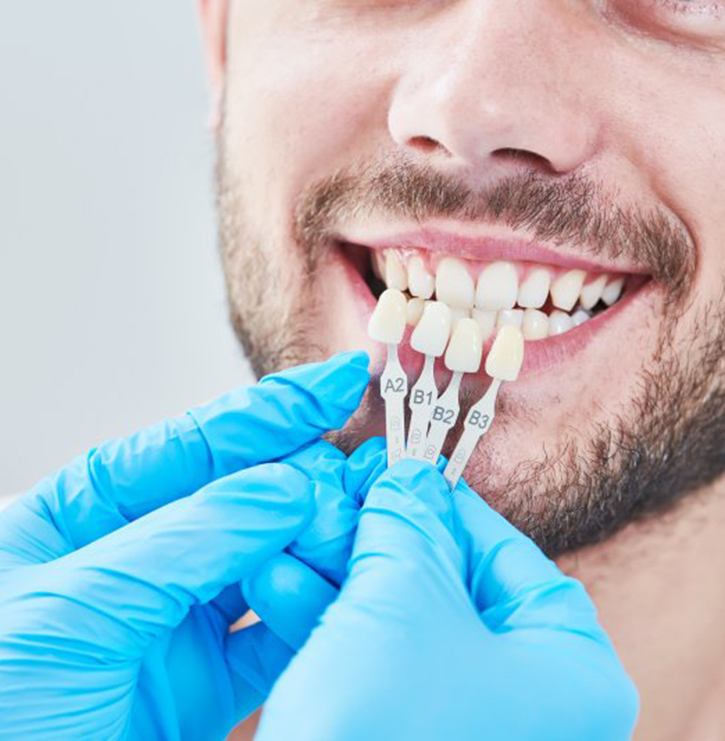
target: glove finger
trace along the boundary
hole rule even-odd
[[[314,440],[327,431],[341,427],[357,407],[368,382],[367,357],[364,353],[344,353],[325,362],[298,367],[265,378],[256,385],[236,390],[179,418],[156,425],[123,440],[108,442],[41,483],[27,496],[26,506],[45,517],[49,511],[54,525],[73,548],[78,548],[169,502],[189,495],[208,483],[242,468],[283,457]]]
[[[473,600],[485,623],[493,630],[507,628],[549,625],[554,628],[562,625],[583,630],[598,631],[595,608],[583,587],[578,581],[563,574],[552,560],[547,558],[534,542],[517,529],[461,481],[453,493],[455,511],[465,532],[468,543],[471,580],[470,589]]]
[[[118,659],[140,656],[148,644],[165,630],[179,625],[192,605],[208,603],[228,585],[239,582],[256,571],[265,560],[282,551],[311,520],[314,508],[310,481],[301,473],[283,464],[266,464],[220,479],[188,498],[174,502],[82,549],[43,566],[43,599],[57,599],[47,610],[38,607],[38,621],[45,611],[61,615],[62,629]],[[57,598],[61,598],[63,610],[59,610]]]
[[[433,600],[439,599],[445,602],[463,599],[470,602],[465,591],[465,561],[454,536],[455,525],[449,488],[439,471],[429,464],[412,460],[404,460],[385,472],[369,490],[362,509],[347,581],[342,591],[354,590],[356,603],[365,604],[369,600],[385,603],[386,607],[399,615],[426,614]]]
[[[338,591],[314,570],[289,554],[281,554],[264,563],[258,571],[243,583],[243,594],[248,604],[268,627],[289,646],[296,650],[301,649],[324,611],[337,597]]]
[[[312,481],[314,489],[315,516],[312,522],[289,547],[289,552],[316,571],[334,585],[340,586],[345,576],[359,514],[359,505],[344,489],[343,479],[346,463],[346,456],[328,442],[319,441],[284,459],[285,463],[304,473]]]
[[[368,440],[358,447],[349,457],[346,464],[343,477],[344,490],[361,505],[365,499],[372,485],[387,468],[387,454],[385,438],[376,437]]]
[[[264,701],[278,678],[286,668],[296,652],[266,626],[262,621],[245,629],[229,634],[226,639],[225,653],[234,691],[237,720],[240,721],[256,710]]]

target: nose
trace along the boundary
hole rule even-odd
[[[555,173],[571,172],[588,159],[596,145],[598,127],[594,111],[586,105],[585,89],[596,83],[585,73],[587,66],[586,36],[591,46],[591,20],[567,3],[552,0],[478,0],[453,4],[419,33],[395,87],[388,113],[388,131],[397,145],[427,161],[475,171],[505,160],[525,161],[529,167]]]

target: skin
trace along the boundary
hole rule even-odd
[[[505,388],[501,401],[505,421],[493,428],[468,480],[516,524],[536,535],[517,498],[526,488],[508,486],[518,465],[574,444],[584,450],[598,428],[632,427],[643,417],[641,389],[645,371],[682,379],[683,389],[661,384],[661,402],[676,419],[721,402],[723,371],[720,349],[725,268],[725,202],[712,187],[725,177],[725,4],[644,0],[589,0],[413,2],[390,0],[237,0],[200,0],[214,101],[212,121],[219,135],[221,233],[232,315],[259,372],[351,348],[368,348],[379,366],[381,351],[367,340],[364,316],[339,256],[313,239],[304,244],[294,214],[312,188],[340,171],[361,174],[360,165],[404,159],[479,192],[504,179],[533,173],[547,183],[580,176],[598,184],[597,207],[605,211],[604,200],[637,215],[656,213],[678,233],[671,262],[683,268],[678,282],[656,274],[656,254],[646,254],[637,240],[617,252],[611,245],[598,250],[574,239],[551,241],[562,254],[586,256],[613,270],[643,269],[656,277],[645,296],[602,327],[585,348]],[[716,475],[698,485],[660,515],[622,525],[634,510],[574,551],[558,554],[561,568],[583,580],[642,695],[640,739],[714,739],[725,721],[722,705],[724,638],[717,618],[725,610],[723,523],[725,516],[725,480]],[[490,219],[446,219],[445,227],[463,233],[530,237],[537,230]],[[343,208],[337,227],[343,234],[362,234],[374,224],[395,232],[407,219],[378,208],[359,219]],[[344,443],[350,445],[382,430],[381,405],[370,397]],[[721,462],[722,448],[712,426],[697,442],[712,441]],[[710,342],[710,362],[704,363],[704,340]],[[425,213],[425,223],[442,222]]]

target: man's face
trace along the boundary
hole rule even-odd
[[[493,262],[509,262],[481,291],[483,306],[492,295],[518,290],[536,271],[544,284],[581,267],[585,286],[624,283],[622,295],[611,307],[599,300],[587,322],[558,335],[527,342],[525,367],[517,382],[503,386],[497,420],[470,462],[465,478],[477,491],[553,554],[602,539],[632,518],[659,509],[720,476],[724,462],[725,200],[720,194],[725,170],[725,2],[659,0],[419,0],[238,0],[229,7],[226,70],[218,165],[222,249],[234,324],[258,373],[353,348],[367,348],[379,374],[385,349],[368,340],[365,327],[382,285],[371,268],[389,249],[409,268],[412,260],[433,274],[445,256],[455,256],[469,275],[438,286],[454,304]],[[372,391],[351,426],[336,440],[347,448],[384,429],[382,401]],[[541,309],[550,319],[529,312],[529,334],[571,326],[554,305],[572,302],[548,295]],[[465,379],[464,401],[477,399],[490,381],[482,371]],[[422,363],[405,342],[401,352],[412,383]],[[516,304],[542,304],[532,293]],[[440,364],[439,387],[449,377]]]

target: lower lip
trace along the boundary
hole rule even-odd
[[[629,292],[613,306],[595,317],[563,334],[543,340],[527,342],[525,358],[520,377],[522,379],[535,374],[539,374],[568,360],[588,346],[600,331],[604,327],[635,301],[644,299],[654,286],[650,280],[642,286]],[[350,282],[353,294],[358,300],[361,313],[361,320],[366,328],[370,317],[376,305],[376,300],[357,268],[342,249],[337,249]],[[422,368],[423,356],[411,348],[409,343],[412,327],[407,327],[403,340],[399,347],[399,358],[408,373],[417,373]],[[377,356],[371,357],[373,369],[382,367],[386,355],[382,345],[376,345],[379,349]],[[484,347],[484,358],[493,341],[491,337]],[[441,372],[445,371],[444,365],[440,362]]]

